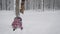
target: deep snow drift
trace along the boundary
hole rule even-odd
[[[42,12],[30,10],[26,10],[28,11],[25,11],[25,13],[20,15],[22,17],[23,21],[23,25],[24,29],[22,31],[19,29],[17,29],[14,33],[11,26],[11,24],[13,21],[15,16],[15,12],[13,11],[0,11],[0,34],[60,34],[60,11],[53,11],[55,12],[51,11],[46,11]]]

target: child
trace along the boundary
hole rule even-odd
[[[15,17],[15,18],[12,24],[13,30],[14,31],[16,30],[14,29],[21,28],[21,31],[23,29],[22,24],[22,18],[20,17]]]

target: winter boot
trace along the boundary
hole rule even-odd
[[[12,30],[15,31],[15,29]]]

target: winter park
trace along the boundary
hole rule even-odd
[[[0,34],[60,34],[60,0],[0,0]],[[21,31],[21,28],[18,28],[14,31],[13,32],[12,24],[15,20],[15,16],[16,18],[18,16],[22,18],[22,23],[21,23],[23,28]],[[18,20],[17,18],[16,22]],[[17,2],[16,3],[16,1],[17,1]],[[19,2],[18,3],[18,1],[19,1]],[[17,9],[17,7],[18,7],[18,8]],[[19,20],[19,22],[20,22],[20,21]],[[20,25],[20,27],[21,27],[21,26]]]

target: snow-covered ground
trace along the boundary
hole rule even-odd
[[[19,29],[18,29],[15,31],[13,31],[11,25],[13,21],[15,16],[15,12],[13,11],[0,11],[0,34],[60,34],[60,11],[53,11],[55,12],[51,11],[46,11],[42,12],[30,10],[27,10],[27,12],[26,10],[24,14],[21,14],[21,16],[23,20],[23,25],[24,29],[22,31]]]

